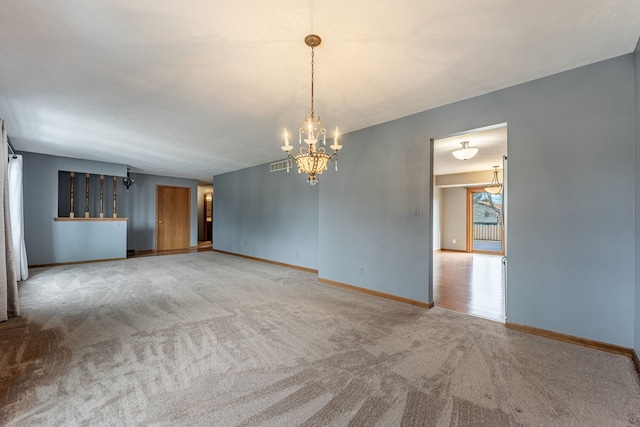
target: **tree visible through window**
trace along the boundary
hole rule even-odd
[[[472,197],[470,198],[473,204],[472,209],[471,227],[472,237],[472,250],[475,251],[497,253],[502,253],[503,249],[502,240],[502,194],[491,194],[480,189],[470,189]]]

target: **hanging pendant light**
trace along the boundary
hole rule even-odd
[[[126,188],[127,192],[134,183],[134,179],[130,176],[129,168],[127,171],[127,175],[124,179],[123,177],[123,183]]]
[[[475,156],[479,152],[478,148],[469,147],[469,141],[464,141],[459,144],[461,144],[461,148],[452,152],[453,156],[460,160],[466,160],[470,159]]]
[[[286,129],[284,131],[284,139],[285,145],[280,147],[287,155],[287,160],[295,160],[298,167],[298,173],[304,173],[309,175],[307,181],[312,185],[317,184],[318,180],[317,176],[323,173],[327,168],[329,162],[334,160],[336,172],[337,168],[338,151],[343,147],[338,142],[339,135],[338,128],[335,128],[333,144],[329,146],[333,152],[328,154],[323,147],[319,147],[321,137],[322,139],[322,145],[326,145],[326,131],[314,109],[314,48],[321,44],[321,38],[316,35],[308,35],[305,39],[305,44],[311,48],[311,109],[310,113],[306,115],[302,124],[299,130],[299,145],[304,140],[308,147],[300,147],[298,154],[292,155],[291,152],[293,148],[289,143],[289,135]],[[290,162],[287,162],[287,172],[289,172],[289,166]]]
[[[493,174],[493,178],[491,182],[488,186],[484,188],[485,192],[492,194],[499,194],[502,190],[502,186],[499,182],[498,177],[498,167],[500,166],[493,166],[494,170]]]

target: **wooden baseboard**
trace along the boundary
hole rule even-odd
[[[132,250],[128,252],[128,256],[134,257],[137,256],[141,256],[154,255],[158,252],[157,251],[153,249],[149,250]]]
[[[213,250],[209,246],[205,247],[195,246],[191,246],[184,249],[162,250],[159,251],[155,249],[143,250],[129,250],[127,254],[128,258],[136,257],[155,256],[169,255],[202,252],[209,251]]]
[[[333,281],[327,279],[317,278],[318,282],[348,289],[384,298],[425,308],[431,308],[434,306],[433,302],[427,303],[422,302],[389,294],[355,286]],[[239,257],[256,261],[268,263],[281,266],[300,270],[317,274],[317,270],[279,262],[232,252],[225,251],[217,249],[212,250],[216,252]]]
[[[640,359],[636,351],[634,350],[632,350],[632,359],[635,365],[637,371],[640,376]]]
[[[128,258],[111,258],[109,259],[105,259],[89,260],[69,262],[54,263],[44,264],[36,264],[27,266],[30,268],[36,268],[47,267],[67,265],[71,265],[91,263],[102,262],[117,261],[121,260],[125,260]]]
[[[420,307],[429,309],[434,306],[434,302],[427,303],[398,296],[381,292],[343,283],[330,280],[322,278],[318,278],[318,282],[351,290],[371,295],[404,303],[409,304]]]
[[[216,249],[212,249],[212,251],[225,254],[239,257],[252,260],[271,264],[286,267],[303,271],[317,274],[318,270],[308,268],[294,265],[265,259],[246,255]]]
[[[507,322],[504,324],[507,328],[543,337],[574,344],[599,350],[622,355],[629,357],[634,360],[637,369],[640,364],[633,349],[616,345],[560,333],[528,326]],[[640,368],[638,370],[640,373]]]

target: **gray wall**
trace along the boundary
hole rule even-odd
[[[621,57],[521,85],[494,95],[509,123],[509,273],[507,315],[508,321],[630,347],[633,339],[634,224],[633,213],[633,178],[634,102],[633,55]]]
[[[359,183],[350,172],[337,174],[321,190],[321,198],[331,199],[333,206],[351,206],[353,194],[359,194],[363,206],[343,210],[344,227],[331,242],[328,252],[336,257],[346,257],[353,248],[348,241],[355,234],[346,232],[366,209],[376,210],[371,203],[376,186],[364,187],[361,182],[384,182],[384,186],[397,191],[378,192],[376,205],[398,207],[368,223],[367,246],[385,248],[372,253],[371,262],[389,267],[396,294],[411,298],[418,292],[426,293],[428,280],[418,262],[427,263],[426,244],[419,232],[407,226],[408,174],[416,170],[415,160],[427,157],[429,139],[497,123],[508,123],[509,141],[509,277],[507,309],[508,321],[631,347],[633,336],[633,248],[633,179],[634,103],[633,56],[621,57],[442,107],[345,136],[345,153],[371,147],[386,147],[387,160],[355,156],[343,164],[342,171],[357,171]],[[353,283],[350,269],[321,258],[320,276],[324,275],[323,265],[331,269],[331,277],[338,281]],[[378,233],[381,228],[393,229],[396,234],[393,241]],[[365,287],[382,290],[376,278],[364,283]],[[382,174],[368,164],[384,164]],[[327,218],[323,209],[320,213],[320,229]],[[401,158],[406,161],[406,173],[401,172]],[[413,271],[416,275],[410,278],[406,271]],[[362,190],[372,197],[361,197]]]
[[[433,251],[442,250],[442,234],[444,213],[443,204],[443,189],[438,187],[434,185],[433,190],[433,205],[432,209],[433,213]]]
[[[190,246],[197,246],[198,219],[197,204],[197,180],[136,173],[130,173],[135,182],[128,191],[123,188],[121,179],[118,196],[118,216],[128,217],[128,229],[127,250],[156,250],[156,187],[160,185],[190,188],[190,215],[191,219],[190,232]]]
[[[635,131],[635,213],[635,264],[636,268],[635,273],[635,330],[634,349],[640,358],[640,267],[640,229],[640,42],[639,40],[635,53],[635,122],[636,126]]]
[[[246,255],[313,269],[317,269],[318,247],[318,190],[322,186],[326,173],[320,176],[320,183],[315,186],[309,185],[303,175],[297,174],[297,168],[288,174],[284,171],[269,172],[269,165],[265,164],[214,177],[213,225],[214,223],[213,245],[215,249]]]
[[[509,241],[507,321],[629,347],[634,343],[634,178],[634,56],[627,55],[413,115],[344,135],[340,173],[330,171],[321,177],[319,200],[318,268],[320,277],[426,302],[431,301],[429,266],[432,249],[429,244],[430,139],[507,121],[509,128]],[[282,254],[293,251],[301,240],[294,238],[286,241],[262,227],[278,226],[303,216],[295,211],[303,204],[297,199],[281,199],[281,188],[250,169],[215,177],[217,214],[223,213],[224,221],[214,220],[215,240],[228,250],[296,264]],[[275,198],[288,205],[267,213],[266,203]],[[294,182],[302,180],[300,176],[282,175]],[[244,250],[258,242],[261,250]],[[413,207],[419,207],[421,216],[412,216]],[[358,275],[359,266],[364,266],[365,275]]]
[[[126,174],[126,165],[90,161],[25,152],[21,152],[24,159],[24,203],[25,241],[29,265],[34,265],[100,259],[121,258],[126,256],[126,225],[120,222],[98,223],[68,223],[54,222],[53,218],[58,216],[58,171],[69,171],[122,176]],[[84,207],[84,195],[80,200]]]
[[[466,189],[462,187],[453,187],[451,188],[445,188],[441,189],[443,196],[442,243],[441,241],[442,249],[466,251],[467,247],[466,239],[467,235],[467,196]],[[455,238],[456,243],[452,243]]]
[[[127,258],[126,257],[127,222],[123,220],[118,221],[88,222],[72,221],[74,222],[54,222],[52,228],[52,244],[48,260],[40,263],[36,261],[32,262],[28,256],[29,265],[33,265],[53,263],[63,263]]]
[[[350,133],[342,141],[344,148],[340,156],[341,167],[339,172],[332,172],[323,181],[320,190],[319,235],[319,277],[423,302],[432,300],[428,288],[429,263],[432,255],[432,246],[429,241],[430,229],[429,201],[431,197],[430,178],[430,135],[423,132],[414,132],[421,122],[417,115]],[[418,208],[421,215],[413,216],[413,209]],[[361,265],[365,274],[359,274]]]

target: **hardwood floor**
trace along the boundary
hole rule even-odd
[[[434,252],[434,272],[434,284],[433,288],[435,305],[441,307],[501,322],[505,322],[504,303],[503,274],[501,256],[447,251]]]
[[[135,251],[129,251],[127,254],[127,258],[140,257],[169,255],[178,254],[199,252],[212,251],[211,241],[199,241],[197,247],[191,247],[186,249],[164,250],[159,251],[155,250]]]

